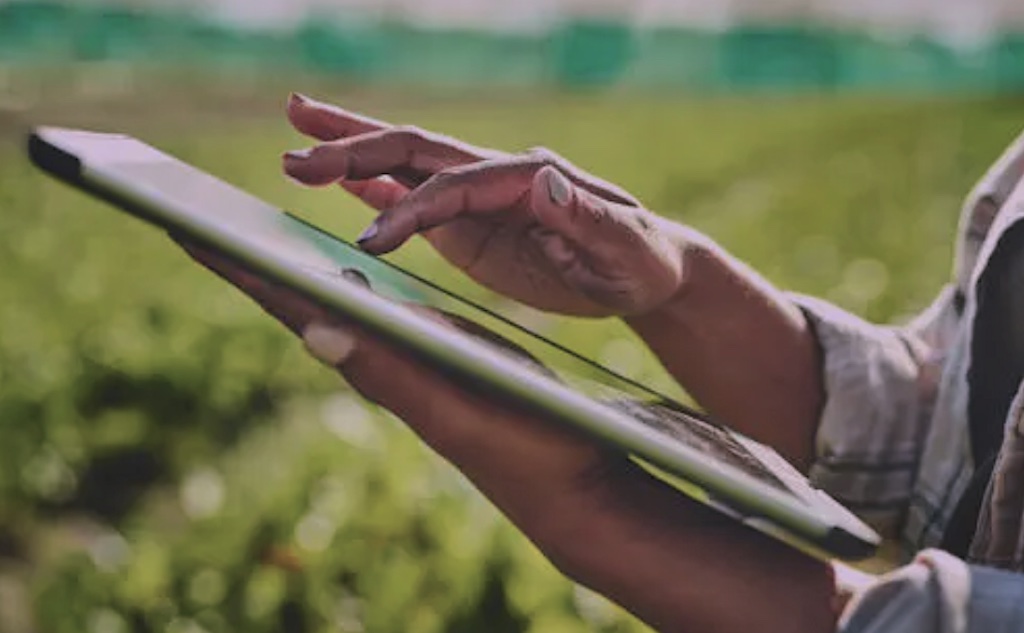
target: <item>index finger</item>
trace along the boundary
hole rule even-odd
[[[439,173],[403,198],[398,204],[382,213],[358,239],[361,248],[373,254],[382,254],[393,251],[415,234],[437,227],[465,214],[486,215],[513,208],[529,193],[534,175],[544,165],[530,155],[482,161]]]

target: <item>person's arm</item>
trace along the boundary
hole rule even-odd
[[[315,187],[337,182],[380,213],[359,241],[365,250],[378,255],[393,250],[418,233],[471,278],[499,293],[539,309],[573,315],[623,317],[646,340],[677,379],[717,420],[773,447],[808,472],[812,480],[846,504],[872,503],[866,492],[885,490],[886,506],[878,521],[890,525],[901,516],[922,442],[921,429],[931,396],[924,367],[928,345],[917,345],[915,334],[869,324],[823,303],[783,294],[696,231],[656,216],[621,189],[588,174],[546,150],[515,155],[478,148],[452,138],[413,128],[397,127],[332,106],[297,97],[289,102],[288,117],[297,130],[322,142],[308,149],[286,154],[283,168],[293,179]]]
[[[193,250],[193,256],[249,294],[302,339],[312,354],[341,373],[364,396],[384,406],[406,421],[434,450],[457,466],[564,574],[614,600],[660,631],[772,632],[911,633],[964,633],[1017,630],[1024,625],[1024,576],[970,566],[942,552],[925,552],[914,563],[876,581],[861,582],[849,604],[830,565],[809,557],[688,499],[635,465],[596,446],[566,428],[544,422],[458,383],[366,334],[339,323],[321,309],[209,253]]]
[[[833,631],[838,613],[837,594],[831,567],[750,529],[682,495],[618,453],[606,450],[568,428],[538,419],[427,366],[380,341],[338,321],[322,309],[210,253],[190,249],[201,262],[247,293],[306,342],[307,349],[322,361],[338,370],[356,390],[404,420],[429,446],[460,469],[563,573],[620,604],[660,631],[681,631],[821,633]]]
[[[677,294],[652,313],[626,318],[627,323],[657,355],[669,372],[711,416],[736,430],[776,449],[792,463],[805,471],[814,457],[814,443],[824,399],[822,364],[818,343],[806,317],[791,299],[697,231],[676,225],[667,229],[679,233],[686,277]]]
[[[568,576],[623,605],[659,631],[769,632],[833,631],[843,603],[831,567],[689,499],[635,466],[631,471],[605,483],[603,492],[591,498],[595,507],[577,516],[579,528],[567,532],[544,550]]]
[[[652,309],[623,316],[689,394],[719,422],[772,447],[808,474],[810,480],[889,535],[897,529],[909,498],[925,436],[922,430],[933,407],[944,350],[951,337],[939,335],[921,321],[908,329],[871,324],[823,301],[782,292],[698,231],[655,216],[647,216],[651,228],[674,252],[682,273],[675,291]],[[568,217],[598,216],[603,204],[573,185],[565,211]],[[928,313],[933,324],[955,322],[953,295],[944,291]]]

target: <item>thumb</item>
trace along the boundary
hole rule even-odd
[[[624,213],[620,205],[601,198],[574,183],[553,166],[546,166],[535,174],[531,190],[531,209],[536,219],[541,226],[589,252],[611,254],[621,245],[631,245],[637,236],[631,221],[632,213]]]

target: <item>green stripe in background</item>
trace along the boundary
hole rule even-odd
[[[922,91],[1019,91],[1024,89],[1024,34],[1008,33],[980,48],[960,51],[920,36],[897,42],[856,33],[809,27],[739,27],[722,33],[670,28],[638,30],[617,22],[570,21],[536,36],[462,30],[429,30],[392,22],[354,21],[347,23],[313,17],[288,32],[247,31],[208,21],[192,14],[21,0],[0,5],[0,62],[27,64],[85,60],[294,69],[347,76],[361,81],[475,87],[516,86],[551,86],[594,87],[620,85],[656,89],[718,90],[891,89]]]

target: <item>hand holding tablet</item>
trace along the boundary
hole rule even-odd
[[[298,335],[316,355],[339,370],[359,392],[403,418],[431,447],[458,467],[565,572],[623,603],[656,626],[682,622],[700,629],[733,630],[793,630],[791,623],[828,621],[835,589],[830,568],[805,555],[854,559],[871,555],[880,537],[819,490],[775,452],[643,386],[615,374],[494,314],[128,136],[40,127],[28,141],[32,161],[52,175],[176,235],[200,261],[245,292]],[[618,232],[647,254],[619,280],[608,267],[604,281],[622,281],[611,302],[573,282],[567,271],[609,263],[587,250],[597,243],[581,239],[572,267],[548,269],[540,284],[560,283],[557,304],[541,304],[536,280],[506,291],[533,305],[575,314],[623,314],[668,291],[683,269],[660,259],[637,216],[624,227],[610,215],[586,215],[596,230]],[[344,186],[392,212],[410,197],[415,204],[409,218],[449,195],[430,187],[430,166],[411,161],[369,180],[345,181]],[[469,235],[486,227],[488,213],[518,213],[496,204],[477,214],[467,203],[445,224],[431,227],[401,219],[361,241],[366,250],[388,250],[418,228],[450,259],[458,259],[441,228]],[[493,269],[460,259],[467,273],[499,290],[524,235],[522,223],[511,221],[513,241],[499,231],[474,245],[505,244]],[[499,159],[494,172],[525,183],[525,171],[541,178],[548,165]],[[629,280],[662,263],[667,274],[659,282],[641,288]],[[461,330],[412,304],[455,315]],[[700,576],[700,585],[661,582],[677,571],[683,578]],[[624,199],[602,202],[604,210],[634,208]],[[576,183],[572,200],[594,189]],[[728,607],[735,599],[752,607],[746,611]],[[530,353],[510,353],[506,340]],[[761,615],[779,615],[777,629]]]
[[[203,249],[205,261],[251,296],[299,335],[313,322],[346,324],[360,343],[388,357],[414,358],[417,366],[433,367],[446,387],[438,393],[459,392],[457,399],[481,400],[479,393],[487,393],[488,408],[499,395],[501,410],[525,410],[556,422],[557,435],[590,436],[594,446],[610,447],[684,482],[683,491],[748,525],[818,555],[857,558],[872,554],[879,538],[859,520],[821,492],[811,488],[801,474],[769,448],[712,423],[699,414],[651,390],[586,361],[553,341],[546,341],[487,310],[396,267],[134,139],[123,136],[42,127],[30,138],[30,155],[39,166],[58,177],[166,229]],[[491,329],[529,349],[558,376],[489,341],[462,333],[409,306],[409,298]],[[435,408],[432,389],[395,389],[414,399],[395,406],[406,411]],[[370,399],[380,401],[391,392],[382,387],[368,387]],[[351,279],[350,269],[357,269],[373,287]],[[349,365],[372,364],[357,352]],[[463,438],[475,435],[466,429],[454,435]]]

